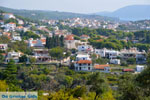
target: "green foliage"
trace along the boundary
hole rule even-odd
[[[83,97],[86,93],[87,91],[86,86],[77,86],[77,87],[73,89],[71,93],[73,96],[73,97],[78,98],[79,97]]]
[[[136,86],[136,83],[134,81],[134,76],[130,74],[129,75],[128,73],[120,77],[119,82],[119,91],[121,95],[120,96],[119,100],[144,100],[142,96],[143,94],[140,88]]]
[[[26,33],[22,32],[20,33],[21,37],[25,40],[28,40],[30,38],[36,39],[40,38],[38,35],[31,31],[29,31],[25,32]]]
[[[4,81],[0,80],[0,92],[5,92],[8,88],[8,84],[7,86],[6,81]]]
[[[64,37],[62,35],[61,37],[57,36],[52,36],[54,37],[47,37],[46,40],[46,47],[49,49],[57,47],[57,46],[64,47]]]
[[[29,60],[31,64],[36,63],[36,58],[32,57],[30,57]]]
[[[5,60],[4,56],[0,53],[0,63],[1,65],[4,61]]]
[[[136,59],[134,58],[128,58],[127,61],[128,64],[136,64]]]
[[[127,43],[126,42],[115,39],[106,39],[103,41],[101,41],[99,42],[93,39],[90,39],[89,41],[91,45],[93,45],[95,48],[99,49],[103,48],[114,49],[119,50],[124,48],[124,47],[128,48],[129,47]]]
[[[2,15],[0,15],[0,20],[4,20],[4,16]]]
[[[74,38],[76,40],[80,40],[80,37],[75,35]]]
[[[19,57],[19,62],[27,62],[28,59],[26,55],[22,55],[24,56]]]
[[[104,93],[107,92],[109,88],[106,80],[102,74],[98,72],[97,73],[93,73],[89,78],[87,82],[88,85],[91,85],[90,90],[91,91],[96,93],[94,100],[99,100],[97,99],[101,97],[100,96]]]
[[[16,24],[18,24],[18,21],[16,19],[12,18],[9,19],[5,21],[5,23],[9,23],[12,22]]]
[[[8,43],[8,45],[9,49],[17,51],[20,51],[26,54],[32,54],[32,48],[28,48],[27,42],[26,44],[24,41],[18,41],[16,42],[12,42]]]
[[[63,50],[61,47],[55,47],[57,48],[52,48],[49,52],[50,56],[52,56],[52,57],[60,60],[61,59],[64,57]]]
[[[73,97],[69,95],[70,94],[62,90],[57,91],[59,92],[53,93],[51,94],[49,98],[51,100],[75,100],[77,99],[73,99]]]
[[[9,43],[10,41],[7,36],[0,36],[0,43]]]

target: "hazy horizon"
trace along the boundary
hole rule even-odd
[[[55,0],[56,1],[52,0],[1,0],[0,2],[0,6],[16,9],[36,10],[43,10],[58,11],[65,12],[82,13],[89,13],[102,12],[106,11],[111,12],[123,7],[133,5],[150,5],[150,0],[110,0],[112,1],[106,0],[81,0],[83,1],[77,0],[76,1],[70,0],[61,0],[63,1]]]

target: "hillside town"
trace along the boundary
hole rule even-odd
[[[0,100],[150,100],[150,14],[146,12],[150,9],[150,5],[143,5],[145,1],[134,1],[126,0],[122,1],[112,0],[111,1],[105,0],[88,0],[84,1],[70,0],[43,0],[2,0],[0,3]],[[109,11],[99,12],[99,8],[101,10],[109,9]],[[139,5],[132,5],[134,4],[141,4]],[[119,10],[112,11],[112,10],[117,9]]]
[[[25,63],[27,64],[31,63],[40,64],[50,64],[54,63],[63,64],[68,66],[73,64],[75,72],[76,71],[101,71],[109,73],[112,72],[110,68],[115,69],[117,68],[111,67],[113,65],[118,66],[127,64],[123,61],[127,61],[129,65],[130,64],[136,64],[135,68],[130,69],[126,68],[120,68],[122,71],[126,69],[125,73],[126,72],[140,72],[144,69],[146,62],[146,57],[147,53],[144,49],[139,51],[136,47],[128,48],[117,50],[104,47],[105,48],[98,49],[90,45],[89,41],[88,41],[91,37],[85,34],[84,34],[77,38],[73,33],[65,29],[61,29],[56,25],[57,21],[46,21],[53,27],[50,27],[54,30],[49,30],[46,25],[39,25],[36,23],[24,21],[22,19],[16,18],[14,14],[8,13],[1,13],[1,14],[4,18],[4,20],[0,20],[0,35],[2,38],[4,37],[8,38],[11,43],[14,43],[19,41],[24,43],[27,44],[27,48],[32,48],[32,49],[30,54],[26,54],[20,51],[16,50],[10,49],[10,45],[7,43],[1,43],[0,46],[1,53],[3,57],[4,58],[3,63],[7,64],[10,60],[14,60],[16,64],[17,63],[22,63],[21,59],[26,56]],[[47,45],[48,45],[48,37],[51,38],[55,37],[60,38],[62,37],[62,41],[65,49],[67,50],[62,52],[65,56],[68,52],[70,53],[66,56],[60,59],[56,59],[56,58],[51,56],[50,49]],[[92,21],[78,18],[73,18],[75,19],[70,19],[66,20],[63,22],[61,22],[61,24],[66,25],[70,27],[91,27],[96,28],[100,26],[101,26],[101,22],[97,22],[96,20]],[[105,63],[97,63],[93,60],[101,58],[102,59],[106,59]],[[107,28],[109,29],[113,29],[118,26],[117,24],[112,26],[106,23],[103,23],[108,25]],[[31,59],[35,59],[34,62],[31,62],[30,58]],[[46,34],[40,34],[41,31]],[[25,36],[23,36],[23,33],[25,33]],[[26,35],[30,35],[27,38]],[[103,38],[107,38],[109,37],[105,37]],[[104,26],[101,27],[105,28]],[[101,39],[102,40],[97,40],[99,41],[103,40]],[[15,19],[16,23],[14,21]],[[138,69],[141,68],[140,70]]]

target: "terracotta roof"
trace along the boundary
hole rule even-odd
[[[123,69],[124,72],[133,72],[135,70],[133,69]]]
[[[2,53],[3,57],[4,56],[8,55],[6,53]]]
[[[94,69],[102,69],[102,70],[106,67],[111,67],[107,64],[105,65],[96,65],[95,64]]]
[[[12,22],[11,22],[8,24],[16,24]]]
[[[64,35],[64,33],[55,33],[55,35]]]
[[[19,27],[16,27],[20,29],[24,27],[22,26],[18,26]]]
[[[32,43],[35,44],[38,42],[35,40],[33,40]]]
[[[46,39],[44,38],[42,39],[40,39],[42,43],[46,43]]]
[[[81,60],[76,63],[81,64],[91,64],[93,62],[89,60]]]
[[[104,40],[102,39],[100,39],[95,41],[100,42]]]
[[[8,14],[6,15],[14,15],[11,13],[3,13],[4,15]]]
[[[67,35],[65,39],[66,40],[74,40],[74,39],[73,35]]]
[[[3,31],[3,35],[5,35],[10,36],[11,34],[12,33],[4,32]]]
[[[80,37],[90,37],[87,35],[83,35]]]

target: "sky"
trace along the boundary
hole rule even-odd
[[[60,11],[68,12],[81,13],[91,13],[107,11],[114,11],[120,8],[130,5],[150,5],[150,0],[0,0],[0,6],[2,6],[12,8],[34,10],[43,10]]]

